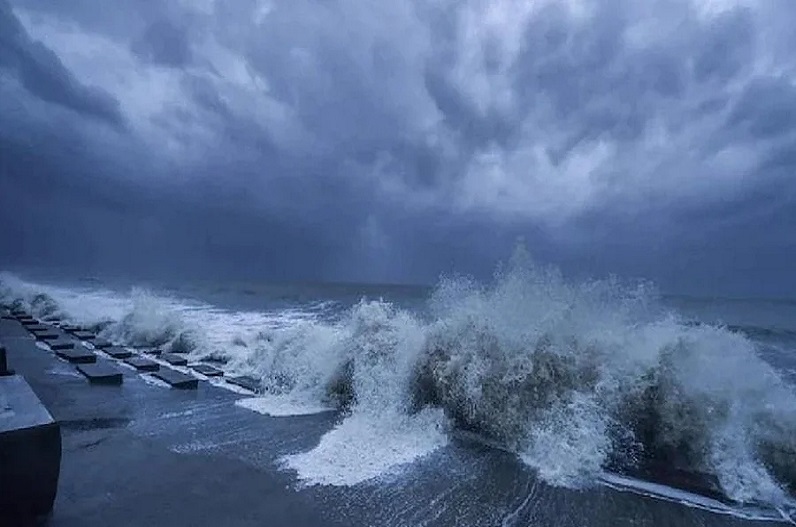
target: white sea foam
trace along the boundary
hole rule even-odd
[[[257,397],[249,397],[236,401],[236,405],[262,414],[276,417],[285,416],[295,416],[316,414],[335,410],[334,408],[327,405],[320,404],[317,400],[299,400],[288,396],[266,395]]]
[[[321,485],[350,486],[393,473],[447,444],[447,437],[441,428],[444,418],[439,411],[425,411],[412,417],[384,414],[379,416],[360,414],[351,416],[322,438],[318,446],[307,452],[285,456],[282,461],[285,467],[296,471],[299,478],[307,485]]]

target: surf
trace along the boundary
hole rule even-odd
[[[709,498],[750,507],[791,508],[796,480],[796,392],[779,371],[761,358],[758,344],[747,335],[718,324],[695,324],[664,306],[653,285],[612,280],[569,281],[556,268],[537,264],[522,247],[488,284],[465,277],[442,278],[422,311],[410,311],[380,299],[363,299],[341,315],[326,320],[310,309],[276,313],[238,312],[136,289],[124,295],[43,288],[3,274],[0,292],[4,299],[21,303],[38,315],[59,316],[99,325],[104,334],[131,345],[182,346],[196,359],[220,360],[227,370],[257,377],[270,398],[283,398],[291,411],[337,408],[341,420],[313,450],[286,456],[281,463],[308,484],[352,485],[393,472],[445,446],[452,436],[463,430],[513,453],[550,485],[579,488],[608,483],[630,487],[629,481],[649,481],[683,486]],[[109,307],[100,314],[82,305],[99,300]]]

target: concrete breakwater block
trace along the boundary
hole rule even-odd
[[[28,318],[18,319],[20,323],[24,326],[28,327],[38,325],[41,323],[38,320],[34,319],[31,317],[32,318]]]
[[[71,363],[78,364],[87,364],[96,362],[96,355],[92,352],[81,346],[78,346],[73,348],[57,350],[56,353],[59,357],[66,360]]]
[[[183,356],[175,354],[169,353],[162,353],[159,358],[165,361],[174,366],[183,366],[187,365],[187,359]]]
[[[226,377],[227,382],[246,389],[258,394],[263,392],[262,386],[258,380],[252,377],[246,376],[238,376],[234,377]]]
[[[190,369],[191,368],[201,374],[206,376],[211,377],[223,376],[224,372],[221,370],[211,365],[199,363],[190,365]]]
[[[96,335],[95,334],[88,331],[80,330],[81,331],[76,331],[72,332],[73,335],[81,340],[85,340],[89,341],[95,339]]]
[[[128,364],[136,368],[137,370],[145,372],[155,372],[160,369],[160,365],[153,361],[140,356],[134,356],[124,361]]]
[[[34,324],[28,325],[25,326],[28,331],[32,333],[36,332],[47,331],[54,331],[55,328],[49,325],[38,323]]]
[[[113,346],[113,343],[103,338],[97,338],[94,339],[91,343],[95,348],[102,349],[109,348]]]
[[[198,379],[190,375],[167,368],[163,368],[153,374],[153,376],[171,385],[171,387],[179,389],[196,389],[198,386]]]
[[[113,346],[103,349],[102,351],[110,356],[115,359],[126,359],[132,357],[133,353],[129,350],[125,348],[117,346]]]
[[[77,366],[79,372],[88,378],[89,382],[93,384],[114,385],[121,385],[123,381],[123,376],[121,372],[109,364],[103,363],[95,363],[91,364],[81,364]]]
[[[60,428],[26,382],[21,376],[0,377],[0,525],[16,525],[35,518],[45,516],[52,510],[60,474],[61,446]]]
[[[75,348],[75,342],[66,338],[57,338],[59,339],[47,341],[48,346],[54,351],[57,351]]]
[[[59,327],[65,331],[69,332],[82,331],[83,328],[81,326],[70,324],[63,324]]]
[[[57,340],[64,337],[64,334],[54,330],[47,330],[43,331],[37,331],[33,333],[38,340],[47,341],[52,341]]]

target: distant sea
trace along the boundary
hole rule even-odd
[[[24,306],[41,318],[56,317],[93,328],[107,338],[135,347],[181,348],[197,360],[213,361],[229,372],[255,377],[267,393],[252,406],[261,413],[286,419],[337,411],[337,422],[314,449],[287,455],[276,469],[294,472],[298,486],[312,486],[322,499],[334,499],[340,516],[377,518],[384,525],[720,525],[761,521],[788,521],[796,508],[796,300],[705,298],[661,295],[648,285],[616,281],[571,282],[556,271],[519,257],[488,284],[465,278],[442,279],[435,287],[328,284],[205,283],[144,285],[97,279],[41,280],[10,273],[0,274],[0,302]]]

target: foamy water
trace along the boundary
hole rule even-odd
[[[137,289],[121,294],[102,289],[73,289],[29,283],[7,274],[1,277],[3,301],[17,301],[40,316],[54,314],[101,329],[104,336],[127,344],[187,350],[195,360],[210,357],[224,361],[226,371],[257,377],[266,393],[264,397],[242,399],[238,405],[271,416],[299,415],[342,408],[341,420],[313,449],[283,457],[281,466],[294,472],[305,484],[352,485],[394,473],[446,445],[450,428],[464,428],[514,453],[549,484],[577,488],[602,482],[606,470],[632,470],[656,459],[668,459],[673,466],[705,474],[733,501],[793,507],[788,488],[796,483],[796,393],[780,372],[759,357],[759,346],[741,334],[716,325],[693,325],[663,307],[648,284],[629,286],[616,281],[568,282],[556,270],[538,266],[520,252],[490,285],[463,279],[442,280],[422,316],[382,301],[362,301],[333,321],[320,316],[316,304],[272,311],[233,311],[197,301]]]

